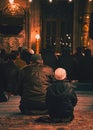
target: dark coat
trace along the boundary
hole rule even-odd
[[[0,96],[5,90],[6,92],[7,86],[6,85],[4,72],[3,64],[1,62],[0,65]]]
[[[77,60],[71,55],[61,55],[63,56],[59,57],[58,63],[60,68],[64,68],[66,70],[67,74],[68,81],[69,80],[77,80],[78,66]]]
[[[49,88],[48,86],[46,97],[46,102],[48,107],[49,115],[54,118],[66,118],[72,116],[73,116],[74,106],[76,105],[77,101],[77,97],[74,91],[72,84],[68,83],[70,82],[60,81],[55,81]]]
[[[55,70],[58,66],[58,62],[57,58],[53,52],[49,51],[45,51],[45,54],[43,51],[42,56],[44,64],[49,66],[53,68]]]
[[[19,78],[18,88],[19,90],[19,94],[21,97],[21,102],[20,102],[22,107],[23,106],[25,107],[26,108],[29,104],[29,108],[31,107],[32,109],[33,105],[32,102],[37,104],[38,106],[38,103],[45,103],[46,90],[48,86],[50,86],[53,80],[53,69],[48,66],[38,63],[34,63],[32,64],[27,66],[20,71]],[[25,105],[25,104],[26,104],[26,106]]]
[[[11,92],[13,94],[17,94],[17,85],[18,79],[19,69],[12,60],[9,61],[3,64],[4,73],[6,85],[7,90],[5,91]]]
[[[6,98],[4,93],[7,91],[7,84],[5,78],[4,70],[3,65],[3,63],[0,63],[0,102],[8,101],[7,100],[7,98]]]

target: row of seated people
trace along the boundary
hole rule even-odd
[[[73,55],[70,55],[70,52],[68,48],[63,49],[62,51],[62,55],[58,57],[55,56],[53,50],[49,48],[48,49],[41,51],[42,59],[43,57],[43,62],[44,64],[49,66],[53,68],[54,71],[57,67],[64,68],[67,72],[67,77],[69,81],[76,80],[78,80],[80,82],[92,82],[93,80],[93,57],[91,55],[91,51],[88,49],[87,49],[82,53],[82,49],[80,48],[78,48],[77,53]],[[6,79],[7,86],[8,84],[7,82],[11,82],[11,80],[10,79],[14,77],[11,75],[13,68],[17,70],[25,66],[30,64],[31,59],[31,55],[32,55],[29,51],[25,49],[26,50],[13,51],[9,54],[5,53],[5,50],[2,49],[0,55],[0,64],[2,73],[1,80],[2,85],[3,80],[2,79]],[[3,65],[3,60],[5,64]],[[3,71],[2,67],[2,65],[4,69]],[[14,79],[16,79],[15,76]],[[13,79],[12,82],[14,82]],[[5,76],[2,75],[4,74]],[[10,73],[10,77],[9,75]],[[10,84],[9,86],[11,86]],[[12,86],[14,86],[13,84]]]
[[[46,49],[42,51],[41,50],[42,57],[44,61],[44,64],[51,66],[54,70],[59,67],[65,68],[67,72],[67,74],[68,80],[72,81],[73,80],[78,80],[80,82],[92,82],[93,80],[93,58],[91,54],[91,50],[89,49],[85,49],[81,47],[76,48],[76,52],[75,54],[71,54],[71,52],[69,48],[65,47],[61,49],[63,50],[62,51],[60,56],[56,57],[54,54],[53,50],[48,48],[49,49]]]
[[[93,57],[91,55],[91,50],[87,49],[86,48],[83,52],[81,48],[77,48],[77,52],[76,53],[72,55],[70,54],[70,50],[67,48],[63,48],[62,51],[61,55],[57,57],[54,53],[54,51],[50,48],[46,48],[48,49],[41,50],[41,52],[39,53],[41,53],[44,64],[49,66],[53,68],[54,70],[59,67],[61,67],[66,69],[68,76],[67,74],[68,80],[72,81],[70,80],[78,80],[79,82],[83,82],[92,81],[93,79]],[[21,51],[23,50],[17,51],[13,51],[11,52],[13,56],[12,57],[14,56],[14,59],[16,64],[19,68],[25,65],[31,64],[30,63],[31,59],[31,55],[32,55],[29,51],[25,49],[25,50]],[[5,56],[5,60],[7,60],[7,56]],[[20,55],[19,56],[19,51],[22,54]],[[0,58],[2,56],[1,54]]]
[[[41,51],[41,53],[43,61],[44,64],[49,66],[53,68],[53,70],[57,69],[58,67],[63,68],[65,69],[67,73],[67,77],[69,81],[78,80],[80,82],[92,82],[93,80],[93,57],[91,55],[91,51],[88,49],[86,49],[82,55],[82,51],[81,48],[78,48],[77,53],[73,54],[75,55],[70,55],[70,52],[68,48],[63,49],[62,51],[62,55],[58,57],[55,56],[53,50],[49,48],[48,49]],[[1,78],[1,84],[2,84],[6,83],[7,85],[3,85],[5,86],[9,85],[8,86],[7,88],[13,88],[10,86],[15,86],[10,84],[16,84],[14,83],[16,82],[15,79],[17,78],[15,78],[19,70],[20,69],[25,66],[30,64],[31,60],[31,57],[33,53],[29,53],[29,51],[25,49],[26,50],[13,51],[12,50],[10,54],[5,53],[5,51],[6,50],[2,49],[0,55],[0,67],[1,75],[2,73],[0,80]],[[15,73],[14,76],[13,75],[12,77],[13,73]],[[7,81],[5,82],[3,83],[3,81]],[[3,87],[2,87],[3,89],[5,88]],[[12,83],[11,82],[12,80]]]
[[[21,97],[19,108],[22,113],[25,114],[49,114],[51,118],[50,119],[55,122],[55,121],[59,122],[59,121],[63,122],[67,122],[71,121],[74,117],[74,113],[73,115],[74,109],[75,104],[76,106],[77,101],[77,97],[74,91],[74,87],[71,83],[71,82],[68,82],[68,78],[70,80],[68,77],[68,70],[61,68],[65,68],[65,67],[57,65],[54,69],[51,65],[55,65],[54,64],[51,59],[52,64],[50,65],[47,64],[47,66],[44,62],[44,57],[46,61],[46,59],[45,55],[42,54],[41,55],[31,54],[30,57],[30,63],[26,61],[23,54],[21,59],[27,63],[23,65],[25,66],[20,67],[19,68],[15,57],[16,51],[12,51],[5,62],[5,61],[0,64],[1,77],[1,82],[2,84],[0,86],[2,91],[0,92],[1,96],[3,92],[6,91],[11,93],[20,95]],[[57,60],[58,65],[59,63],[60,62],[58,62],[61,57],[60,56]],[[49,57],[52,55],[48,55]]]

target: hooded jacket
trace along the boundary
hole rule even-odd
[[[46,101],[46,103],[48,107],[48,111],[50,116],[54,118],[66,118],[72,116],[73,116],[74,106],[76,105],[77,101],[77,97],[75,91],[74,93],[74,89],[71,83],[61,80],[58,80],[54,82],[51,86],[47,88]]]

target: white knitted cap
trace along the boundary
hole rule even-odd
[[[33,49],[29,49],[29,53],[32,54],[34,54],[35,53]]]
[[[66,70],[62,68],[57,68],[55,71],[54,76],[55,74],[55,79],[60,80],[64,80],[66,77]]]

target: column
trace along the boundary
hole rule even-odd
[[[92,4],[90,0],[90,2],[87,0],[85,0],[86,3],[85,4],[83,16],[82,27],[82,31],[81,42],[82,46],[87,47],[89,46],[89,26],[90,20],[91,8]]]
[[[31,2],[30,4],[29,0],[26,1],[25,15],[25,45],[28,49],[29,47],[29,38],[30,34],[29,36],[30,27],[30,23],[29,23],[31,15],[30,17],[30,9],[31,11],[30,6]]]
[[[73,54],[75,51],[77,46],[79,46],[79,28],[78,17],[79,13],[78,15],[79,11],[78,10],[79,6],[78,8],[79,0],[74,0],[74,8],[73,12],[74,10],[73,23]]]
[[[40,40],[41,36],[40,33],[41,35],[41,18],[40,20],[41,17],[40,12],[41,14],[40,9],[40,0],[33,0],[31,6],[31,10],[30,25],[30,33],[29,31],[30,38],[29,36],[30,40],[29,38],[30,45],[28,46],[33,49],[34,49],[35,53],[39,53],[40,49],[41,39]],[[37,45],[37,36],[39,36],[38,43]]]

